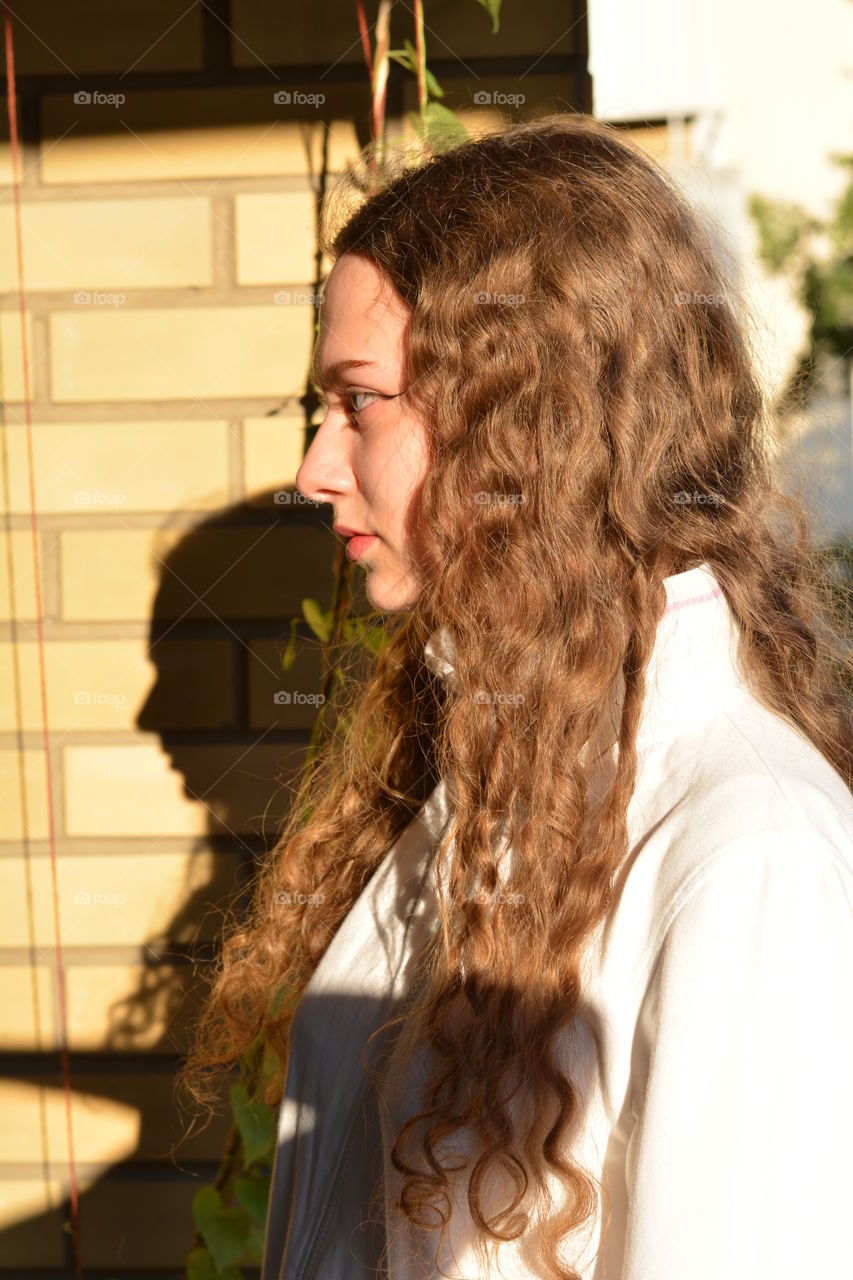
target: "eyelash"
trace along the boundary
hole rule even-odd
[[[348,417],[358,422],[358,414],[364,411],[367,405],[360,410],[355,409],[353,406],[354,399],[359,396],[366,396],[371,397],[375,400],[388,398],[379,393],[361,390],[342,393],[340,399],[346,404]],[[328,410],[328,403],[321,394],[320,398],[322,408]]]
[[[342,397],[347,404],[350,416],[358,420],[358,413],[365,410],[357,410],[353,408],[353,401],[359,396],[367,396],[376,399],[381,399],[380,394],[367,391],[356,391],[347,393]]]

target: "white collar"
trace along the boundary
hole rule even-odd
[[[637,750],[642,753],[661,740],[695,730],[716,715],[732,694],[739,694],[746,688],[737,666],[737,648],[740,629],[717,580],[709,566],[705,563],[663,579],[668,603],[658,626],[646,676],[646,694],[637,737]],[[446,625],[433,630],[424,647],[424,661],[434,673],[455,687],[454,665],[455,649]],[[617,708],[621,706],[622,686],[621,679],[613,701],[611,744],[618,730]],[[597,744],[602,751],[609,743],[601,738]]]

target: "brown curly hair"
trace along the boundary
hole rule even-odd
[[[399,1074],[415,1045],[428,1046],[434,1068],[422,1109],[397,1132],[391,1159],[405,1179],[398,1207],[416,1228],[447,1227],[453,1209],[449,1166],[441,1162],[440,1143],[462,1127],[475,1134],[479,1153],[468,1178],[467,1200],[480,1242],[519,1238],[548,1198],[545,1175],[563,1180],[566,1202],[542,1232],[540,1260],[548,1277],[577,1280],[578,1272],[557,1255],[564,1237],[586,1225],[596,1212],[599,1182],[572,1159],[564,1139],[581,1107],[579,1088],[556,1066],[555,1043],[580,1010],[583,950],[610,907],[612,881],[630,846],[626,816],[637,773],[636,734],[644,698],[644,675],[666,601],[664,577],[704,562],[716,576],[740,627],[739,666],[754,695],[808,739],[851,787],[850,657],[840,618],[830,607],[807,511],[775,488],[770,471],[772,422],[751,354],[746,305],[719,263],[700,219],[665,172],[615,129],[582,115],[557,114],[499,129],[423,161],[405,160],[359,203],[338,229],[323,225],[322,246],[331,259],[354,252],[376,263],[409,308],[405,381],[428,426],[431,463],[419,501],[424,552],[422,593],[411,610],[385,619],[389,642],[370,670],[340,698],[350,731],[332,735],[259,874],[252,911],[229,927],[183,1079],[197,1099],[258,1035],[275,1047],[283,1064],[266,1097],[281,1097],[291,1006],[275,1009],[270,991],[301,992],[339,926],[391,846],[441,778],[452,796],[453,824],[435,852],[441,919],[423,958],[421,995],[404,1016],[392,1066]],[[603,723],[615,682],[623,682],[616,768],[609,790],[593,804],[583,749]],[[440,622],[454,639],[455,678],[451,688],[424,664],[424,644]],[[507,1174],[516,1192],[500,1212],[487,1218],[481,1193],[489,1176]],[[497,886],[496,842],[507,822],[515,859],[491,909],[483,903]],[[476,692],[504,688],[510,671],[516,698],[485,702]],[[529,1101],[522,1127],[511,1124],[509,1102]],[[683,503],[679,491],[717,494],[715,502]],[[421,1160],[404,1155],[404,1143],[419,1131]],[[484,491],[507,501],[477,501]]]

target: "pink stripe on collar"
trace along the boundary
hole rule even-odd
[[[664,616],[676,610],[692,605],[706,602],[717,597],[723,592],[721,586],[716,586],[713,590],[705,594],[671,602],[664,611]]]

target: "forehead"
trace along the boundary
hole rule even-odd
[[[354,364],[368,362],[384,369],[396,368],[402,362],[404,334],[410,310],[377,267],[366,259],[346,253],[334,265],[325,285],[320,315],[319,335],[314,355],[314,373],[317,381],[322,382],[323,371],[349,360]]]

